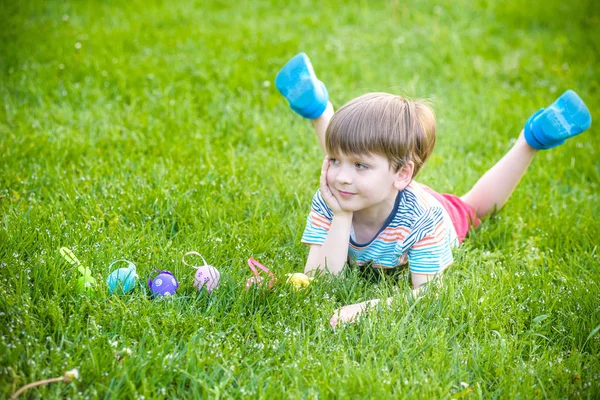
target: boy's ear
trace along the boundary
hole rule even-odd
[[[400,168],[396,174],[396,178],[394,182],[394,187],[399,191],[403,190],[409,185],[412,180],[414,169],[414,162],[410,161]]]

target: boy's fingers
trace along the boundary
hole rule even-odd
[[[326,155],[322,164],[321,175],[321,182],[325,181],[326,184],[326,178],[327,172],[329,165],[329,157],[327,156]]]
[[[322,167],[320,179],[321,192],[322,196],[329,196],[330,192],[327,183],[327,172],[329,165],[329,158],[330,157],[326,156],[322,165]]]
[[[339,310],[336,310],[330,320],[330,324],[333,330],[334,329],[335,329],[338,323],[339,319]]]

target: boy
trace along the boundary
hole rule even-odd
[[[537,151],[558,146],[566,139],[581,133],[591,125],[591,116],[584,103],[574,91],[568,91],[549,107],[539,111],[530,117],[512,149],[476,183],[468,193],[461,197],[439,193],[413,180],[433,150],[436,136],[436,126],[433,111],[424,103],[385,93],[370,93],[354,99],[334,113],[326,88],[317,78],[307,56],[302,52],[289,61],[277,75],[276,85],[295,112],[312,121],[322,149],[326,156],[322,166],[319,191],[315,194],[302,241],[311,246],[304,271],[309,274],[322,270],[336,275],[340,273],[347,262],[362,265],[370,263],[377,268],[392,268],[408,263],[415,294],[427,282],[450,266],[453,262],[452,249],[464,240],[470,228],[479,224],[481,218],[503,206],[521,179]],[[354,320],[365,309],[378,303],[378,299],[341,307],[331,319],[331,326]]]

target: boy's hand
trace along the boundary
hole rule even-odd
[[[335,311],[333,315],[330,320],[330,325],[334,330],[339,323],[357,322],[359,318],[361,313],[369,307],[376,305],[380,301],[377,299],[375,300],[371,300],[355,304],[345,306]]]
[[[321,174],[320,179],[320,189],[321,195],[334,214],[346,213],[346,211],[342,209],[338,201],[333,194],[328,184],[327,179],[327,174],[330,164],[330,160],[329,156],[325,156],[322,166]]]

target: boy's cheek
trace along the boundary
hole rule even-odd
[[[336,174],[330,169],[327,173],[326,178],[327,176],[327,181],[328,185],[333,185],[334,181],[335,183]]]

